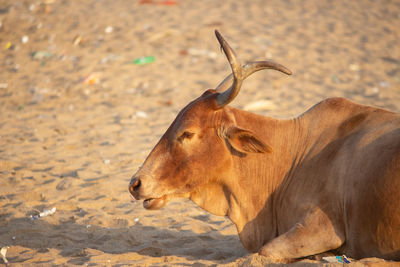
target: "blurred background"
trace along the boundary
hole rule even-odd
[[[66,264],[98,264],[124,262],[134,264],[171,262],[213,264],[235,262],[246,254],[237,239],[235,229],[229,221],[206,214],[189,202],[173,203],[163,211],[152,213],[143,210],[140,203],[131,203],[127,189],[128,181],[182,107],[208,89],[216,87],[230,72],[230,67],[219,47],[213,31],[218,29],[234,49],[242,62],[267,59],[280,63],[293,71],[292,77],[273,71],[258,72],[246,80],[239,95],[231,105],[261,114],[281,118],[297,116],[327,97],[342,96],[363,104],[374,105],[400,113],[400,0],[275,1],[255,0],[251,1],[131,0],[0,0],[0,246],[10,246],[8,258],[16,262]],[[46,218],[32,219],[36,214],[53,207],[57,208],[56,213]],[[171,224],[175,229],[162,232],[155,229],[171,229]],[[217,244],[218,249],[209,249]]]

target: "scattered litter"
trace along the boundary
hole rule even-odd
[[[6,50],[10,50],[14,49],[14,45],[10,42],[7,42],[6,46],[5,47]]]
[[[134,221],[135,223],[139,222],[139,218],[135,218]]]
[[[86,77],[83,81],[83,83],[92,85],[93,84],[97,84],[99,81],[99,77],[98,73],[92,73]]]
[[[146,113],[143,111],[137,111],[136,114],[137,117],[142,118],[147,118],[148,117],[147,113]]]
[[[108,165],[109,163],[110,165],[110,160],[109,159],[105,159],[104,162],[104,163]]]
[[[91,224],[89,224],[87,225],[86,226],[87,229],[91,227]]]
[[[333,263],[338,263],[336,262],[342,263],[346,263],[346,264],[350,263],[349,259],[344,255],[340,256],[335,256],[323,257],[322,259],[328,262]]]
[[[31,58],[37,60],[41,60],[52,57],[53,55],[52,53],[44,50],[43,51],[39,51],[33,52],[31,54]]]
[[[50,209],[46,209],[42,211],[44,212],[41,212],[37,215],[32,215],[30,216],[31,220],[36,220],[42,217],[44,217],[54,214],[56,211],[56,207],[54,207]]]
[[[8,87],[8,83],[0,83],[0,89],[6,89]]]
[[[29,41],[29,37],[25,35],[25,37],[24,35],[21,39],[21,42],[25,44]]]
[[[213,59],[217,57],[217,53],[204,49],[189,48],[187,51],[188,54],[194,56],[206,56]]]
[[[46,209],[38,215],[41,217],[43,217],[54,214],[56,211],[56,207],[54,207],[50,209]]]
[[[142,57],[138,58],[133,61],[133,64],[141,65],[151,63],[155,61],[155,57],[153,56],[145,56],[147,57]]]
[[[76,46],[77,46],[83,43],[84,41],[83,37],[80,35],[76,35],[73,40],[73,45]]]
[[[16,238],[16,236],[13,236],[12,239],[15,240]]]
[[[114,28],[111,26],[107,26],[105,29],[105,33],[109,34],[113,32]]]
[[[24,106],[22,104],[18,106],[18,110],[23,110]]]
[[[4,246],[6,247],[2,247],[0,251],[1,256],[3,260],[7,267],[8,264],[8,261],[6,257],[7,250],[9,249],[9,246]]]
[[[276,108],[276,106],[273,101],[267,100],[260,100],[247,104],[248,105],[244,106],[244,110],[249,111],[267,110],[271,110]]]

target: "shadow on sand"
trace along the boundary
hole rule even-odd
[[[151,226],[145,226],[139,223],[132,226],[123,225],[122,227],[114,228],[77,224],[72,216],[69,220],[63,221],[58,224],[51,224],[42,219],[34,220],[27,218],[20,218],[5,220],[0,224],[0,238],[2,245],[27,247],[17,255],[9,255],[8,260],[13,263],[26,261],[33,258],[31,249],[39,253],[47,252],[51,249],[57,249],[63,257],[72,258],[66,263],[73,264],[84,264],[90,262],[91,256],[87,249],[97,250],[99,254],[105,253],[114,254],[136,253],[143,256],[157,257],[170,256],[184,257],[188,260],[208,260],[229,263],[246,254],[243,248],[238,250],[238,237],[233,235],[226,236],[214,230],[204,234],[198,234],[188,230],[162,229]],[[223,242],[224,246],[217,246],[216,241]],[[44,264],[50,262],[43,262],[38,259],[38,263]]]

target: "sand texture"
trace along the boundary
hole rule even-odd
[[[374,105],[400,113],[400,1],[349,1],[345,0],[279,1],[255,0],[251,1],[137,0],[0,0],[0,247],[10,246],[6,255],[10,266],[69,266],[74,265],[107,266],[264,266],[269,264],[263,257],[245,252],[239,241],[235,227],[228,219],[207,214],[188,200],[171,202],[161,211],[146,211],[140,202],[132,202],[128,190],[128,182],[182,107],[209,88],[215,88],[231,70],[214,36],[214,29],[219,29],[243,61],[271,59],[284,65],[293,71],[292,77],[273,71],[258,72],[246,80],[239,95],[231,105],[260,114],[281,118],[297,116],[326,97],[343,96],[359,103]],[[364,259],[352,262],[349,266],[392,266],[396,264],[378,259]],[[343,266],[322,261],[303,260],[292,266]],[[154,62],[137,66],[133,60],[152,55]],[[38,218],[39,213],[54,207],[54,214]]]

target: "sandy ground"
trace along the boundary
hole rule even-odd
[[[295,74],[289,77],[276,72],[266,71],[255,74],[246,81],[240,94],[231,105],[278,118],[296,116],[326,97],[343,96],[360,103],[374,105],[400,112],[400,1],[327,1],[263,1],[206,0],[202,1],[51,0],[0,0],[0,247],[9,246],[7,256],[10,266],[29,265],[55,266],[62,265],[115,266],[208,266],[224,264],[228,266],[262,266],[268,264],[263,257],[249,254],[241,247],[234,225],[226,218],[213,216],[201,210],[189,201],[174,201],[159,211],[146,211],[139,202],[131,202],[127,189],[130,178],[182,107],[206,89],[215,87],[231,70],[214,37],[214,29],[218,28],[243,60],[272,59],[290,68]],[[373,258],[353,262],[348,266],[381,265],[393,266],[396,264]],[[132,64],[134,60],[144,56],[154,56],[154,62],[143,65]],[[294,265],[329,265],[321,261],[304,260]],[[55,214],[39,218],[38,213],[56,207]]]

